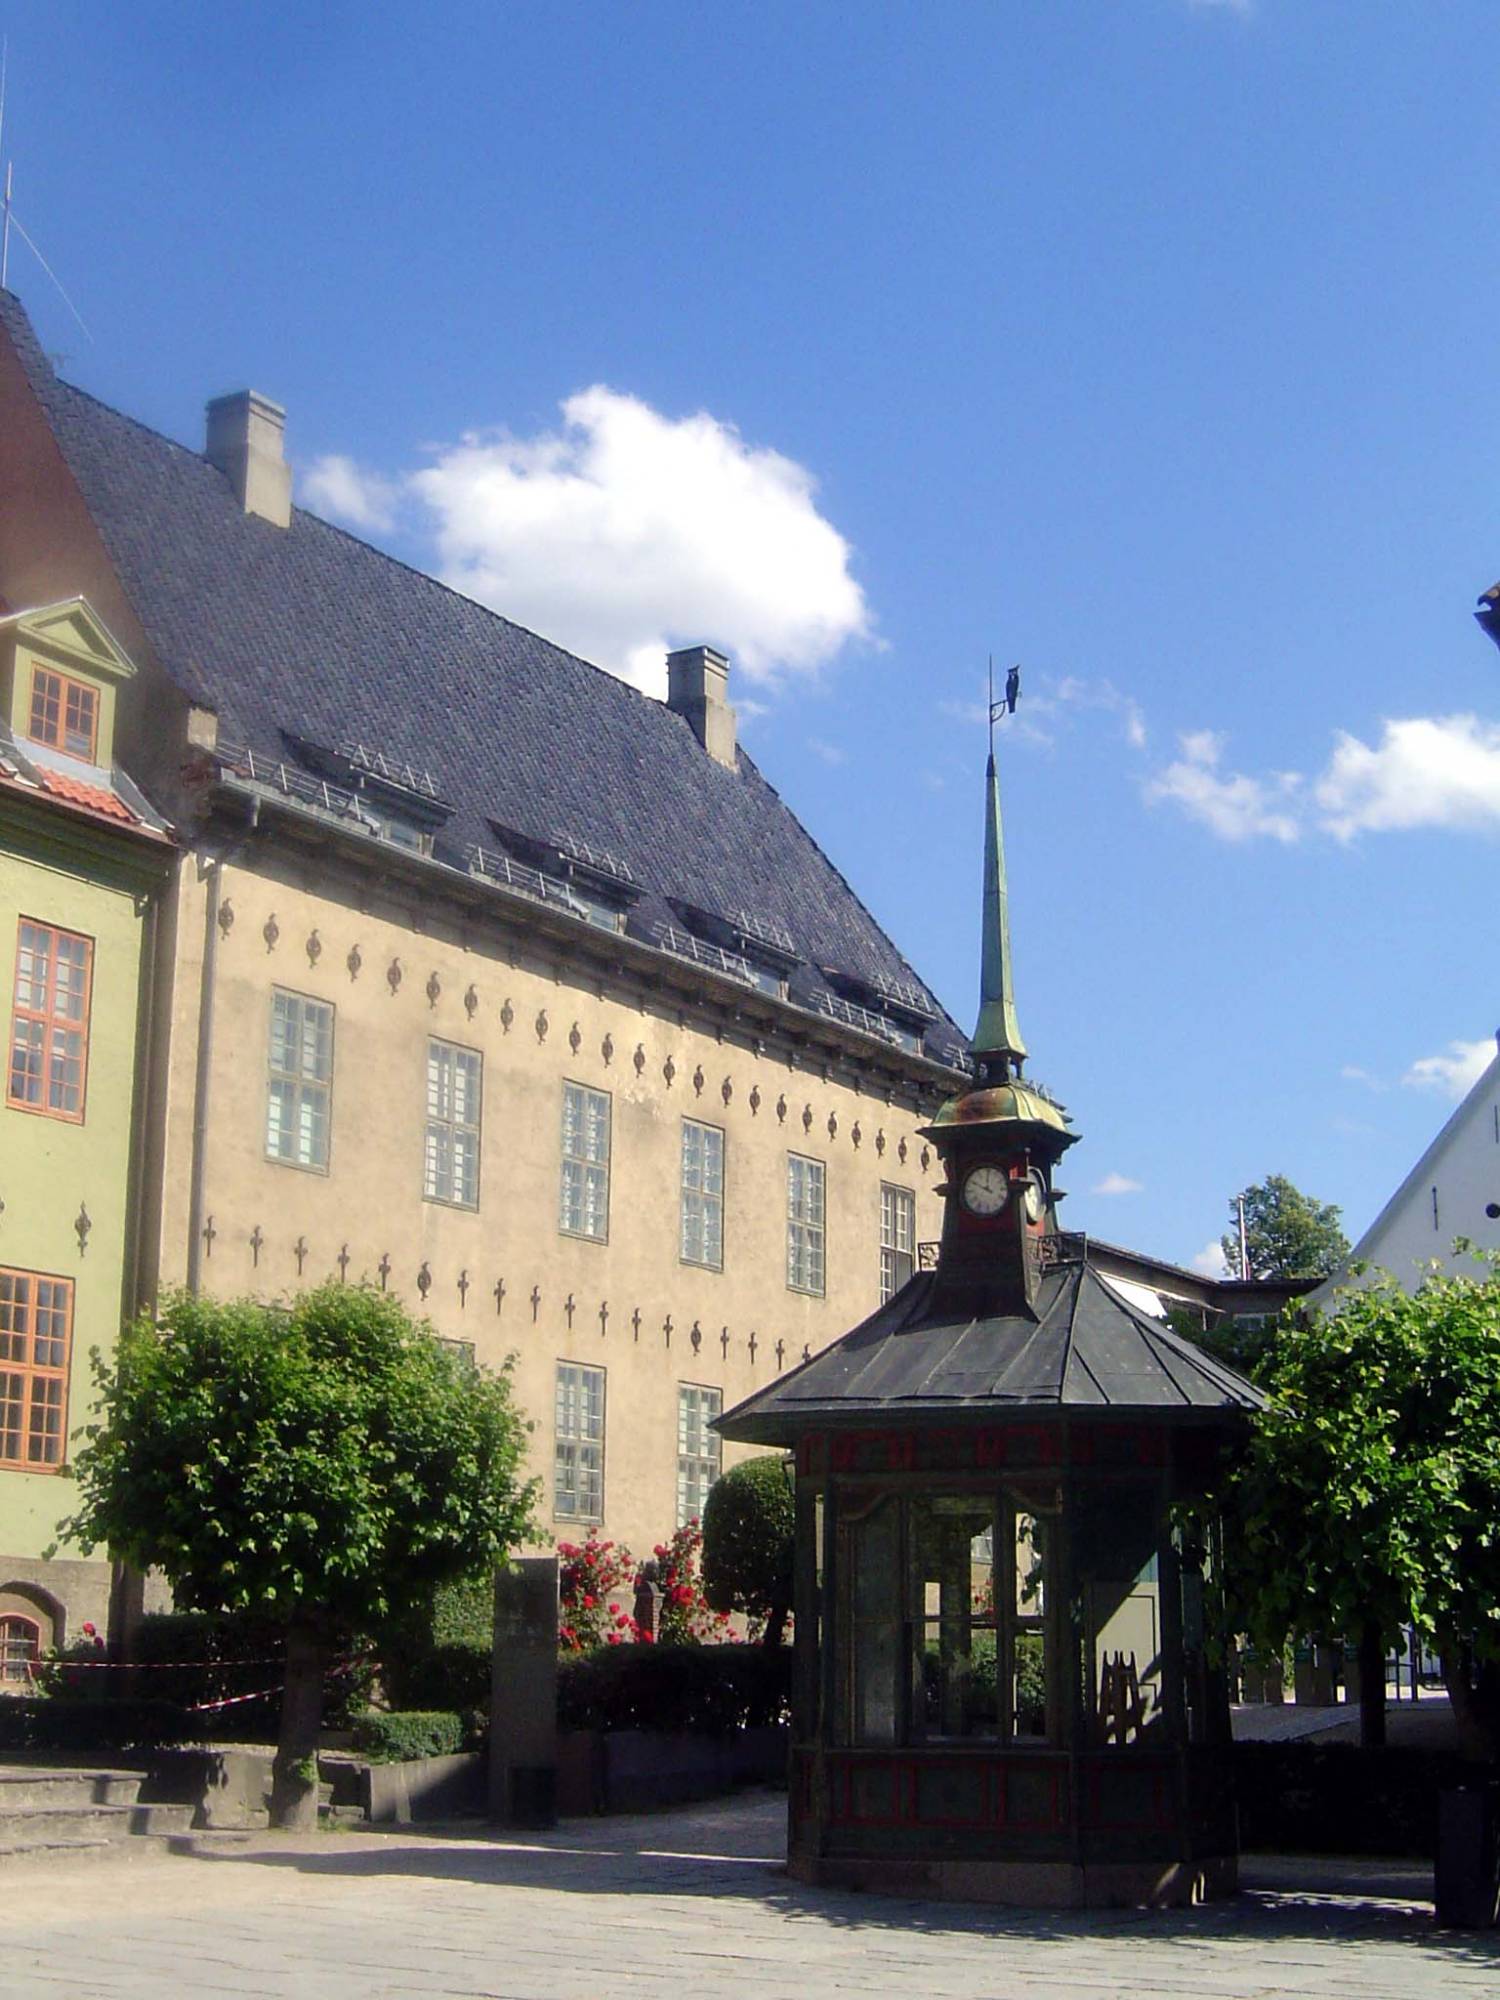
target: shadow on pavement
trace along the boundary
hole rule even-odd
[[[1264,1855],[1245,1856],[1239,1896],[1188,1910],[1036,1911],[822,1889],[793,1882],[784,1873],[784,1800],[754,1800],[624,1819],[576,1821],[532,1836],[465,1823],[434,1830],[403,1829],[380,1836],[335,1834],[212,1852],[184,1842],[180,1850],[203,1865],[248,1864],[328,1879],[425,1878],[463,1884],[581,1895],[740,1899],[791,1921],[872,1933],[951,1934],[1028,1941],[1102,1939],[1125,1934],[1192,1949],[1224,1943],[1255,1945],[1297,1940],[1416,1947],[1436,1961],[1500,1969],[1500,1933],[1447,1931],[1434,1925],[1431,1868],[1417,1862]]]

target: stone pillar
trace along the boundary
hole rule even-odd
[[[556,1823],[558,1560],[554,1557],[520,1559],[496,1576],[490,1744],[489,1816],[510,1825],[538,1828]]]

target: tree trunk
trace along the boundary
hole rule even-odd
[[[1493,1762],[1500,1753],[1500,1665],[1493,1661],[1475,1661],[1470,1642],[1445,1637],[1441,1645],[1441,1666],[1464,1756],[1474,1761]]]
[[[763,1645],[768,1648],[776,1648],[781,1645],[789,1607],[785,1601],[775,1599],[769,1608],[763,1636]]]
[[[287,1632],[285,1687],[282,1702],[278,1745],[273,1768],[271,1823],[274,1827],[302,1830],[316,1830],[319,1793],[317,1758],[325,1666],[325,1648],[319,1636],[308,1626],[294,1623]]]
[[[1366,1622],[1361,1628],[1358,1640],[1360,1731],[1361,1746],[1365,1749],[1384,1748],[1387,1739],[1386,1722],[1385,1649],[1382,1630],[1373,1622]]]

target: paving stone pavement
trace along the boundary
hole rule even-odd
[[[272,1996],[280,2000],[683,2000],[785,2000],[894,1993],[935,2000],[1391,2000],[1500,1997],[1500,1933],[1445,1933],[1433,1927],[1429,1874],[1413,1865],[1251,1861],[1241,1897],[1191,1912],[1032,1913],[809,1890],[780,1873],[784,1800],[765,1795],[648,1817],[568,1823],[553,1834],[510,1839],[395,1833],[274,1836],[88,1862],[34,1863],[0,1872],[0,1994],[7,2000]]]

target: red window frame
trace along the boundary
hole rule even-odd
[[[15,1612],[0,1612],[0,1685],[19,1682],[30,1685],[34,1678],[34,1669],[41,1659],[42,1639],[40,1620]]]
[[[74,1290],[72,1279],[0,1266],[0,1467],[35,1472],[58,1472],[65,1462]]]
[[[18,923],[6,1100],[10,1107],[70,1122],[83,1123],[86,1107],[94,948],[92,939],[22,915]],[[58,993],[59,945],[65,942],[68,947],[82,946],[81,999],[76,1017],[60,1010]],[[76,1089],[68,1082],[68,1067],[76,1059],[67,1042],[72,1035],[78,1037],[76,1102],[67,1102]],[[39,983],[34,968],[40,955],[45,966]],[[27,974],[22,952],[30,953],[33,970]],[[77,958],[69,949],[69,963],[76,966]]]
[[[99,708],[99,690],[48,667],[33,666],[28,736],[32,739],[92,765],[97,759]],[[86,748],[75,747],[74,739],[86,737]]]

